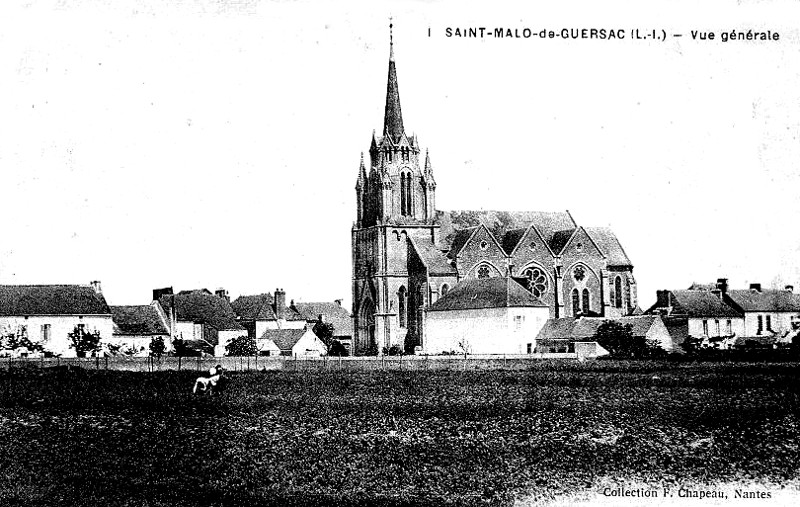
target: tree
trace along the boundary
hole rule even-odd
[[[83,325],[76,325],[72,332],[68,333],[68,337],[70,341],[70,348],[75,349],[77,357],[86,357],[87,353],[97,353],[100,349],[101,336],[99,331],[95,330],[91,332],[87,332]]]
[[[651,343],[643,336],[636,337],[633,333],[633,328],[631,324],[624,325],[619,322],[610,320],[605,320],[598,328],[594,336],[594,340],[604,348],[609,351],[612,357],[629,357],[638,358],[647,357],[655,353],[660,348],[657,344]]]
[[[231,356],[253,356],[257,355],[257,348],[255,339],[246,335],[242,335],[231,340],[225,347],[226,355]]]
[[[334,327],[332,323],[326,322],[318,322],[314,325],[313,330],[314,334],[329,348],[331,347],[333,341],[334,331]]]
[[[344,356],[348,356],[348,352],[344,345],[338,340],[333,340],[329,348],[328,353],[329,356],[335,356],[339,357]]]
[[[166,352],[166,347],[163,336],[157,336],[152,338],[149,345],[150,355],[155,356],[160,359],[162,355]]]

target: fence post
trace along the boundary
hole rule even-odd
[[[96,370],[99,370],[99,356],[95,356]]]

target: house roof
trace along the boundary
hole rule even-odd
[[[113,331],[113,335],[157,335],[168,334],[168,331],[157,310],[153,305],[135,305],[133,306],[111,306],[112,316],[114,326]]]
[[[353,336],[353,321],[349,312],[337,302],[299,302],[295,304],[295,308],[306,321],[317,321],[320,315],[324,315],[326,322],[332,323],[334,327],[334,336]]]
[[[430,306],[429,311],[439,311],[515,307],[548,307],[543,302],[534,296],[513,279],[505,277],[495,277],[482,279],[474,278],[466,279],[458,283],[444,296]]]
[[[419,257],[428,269],[429,275],[453,275],[457,274],[457,270],[453,267],[445,254],[440,250],[430,241],[423,239],[416,239],[409,237],[409,240]]]
[[[631,325],[634,337],[646,336],[656,319],[660,319],[660,316],[650,315],[644,316],[632,316],[613,319],[590,317],[582,317],[577,319],[569,318],[548,319],[537,337],[540,340],[565,339],[573,339],[582,340],[594,338],[598,328],[605,322],[611,319],[624,325]]]
[[[0,285],[0,316],[57,315],[111,315],[111,310],[102,294],[96,292],[91,286],[75,285]]]
[[[204,290],[182,291],[178,294],[162,296],[159,301],[167,314],[171,313],[173,298],[175,303],[176,317],[178,321],[188,321],[207,324],[219,331],[236,330],[245,330],[236,320],[236,315],[227,299],[214,295]]]
[[[274,297],[269,292],[257,295],[241,296],[231,303],[232,308],[238,317],[242,319],[253,320],[277,320],[277,316],[275,312]],[[306,320],[298,311],[290,306],[285,308],[284,317],[288,321],[301,320]]]
[[[716,317],[742,317],[738,311],[722,301],[718,295],[709,291],[701,290],[673,290],[669,292],[671,296],[671,303],[673,307],[672,315],[686,315],[693,318]]]
[[[760,291],[752,290],[728,290],[726,294],[732,301],[737,306],[746,312],[800,312],[800,294],[795,294],[786,290],[764,290]]]
[[[267,339],[272,341],[283,351],[291,351],[294,345],[309,331],[306,327],[301,329],[266,329],[259,339]]]
[[[618,266],[631,266],[632,264],[616,236],[610,228],[604,227],[587,227],[585,230],[598,246],[604,255],[606,255],[608,264]]]

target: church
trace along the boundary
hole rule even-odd
[[[394,346],[409,352],[425,343],[425,316],[427,308],[463,280],[505,277],[514,280],[548,307],[550,318],[589,316],[615,318],[639,313],[633,266],[617,238],[608,227],[580,227],[569,212],[531,211],[441,211],[436,209],[436,182],[428,151],[423,152],[416,136],[407,135],[403,122],[393,42],[390,35],[388,78],[383,129],[379,136],[373,131],[367,162],[362,154],[356,183],[357,217],[352,229],[354,354],[379,354]]]

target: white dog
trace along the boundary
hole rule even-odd
[[[199,388],[200,393],[213,392],[217,386],[222,376],[223,371],[222,366],[218,365],[211,368],[208,377],[204,377],[202,376],[197,378],[193,389],[193,393],[197,393]]]

